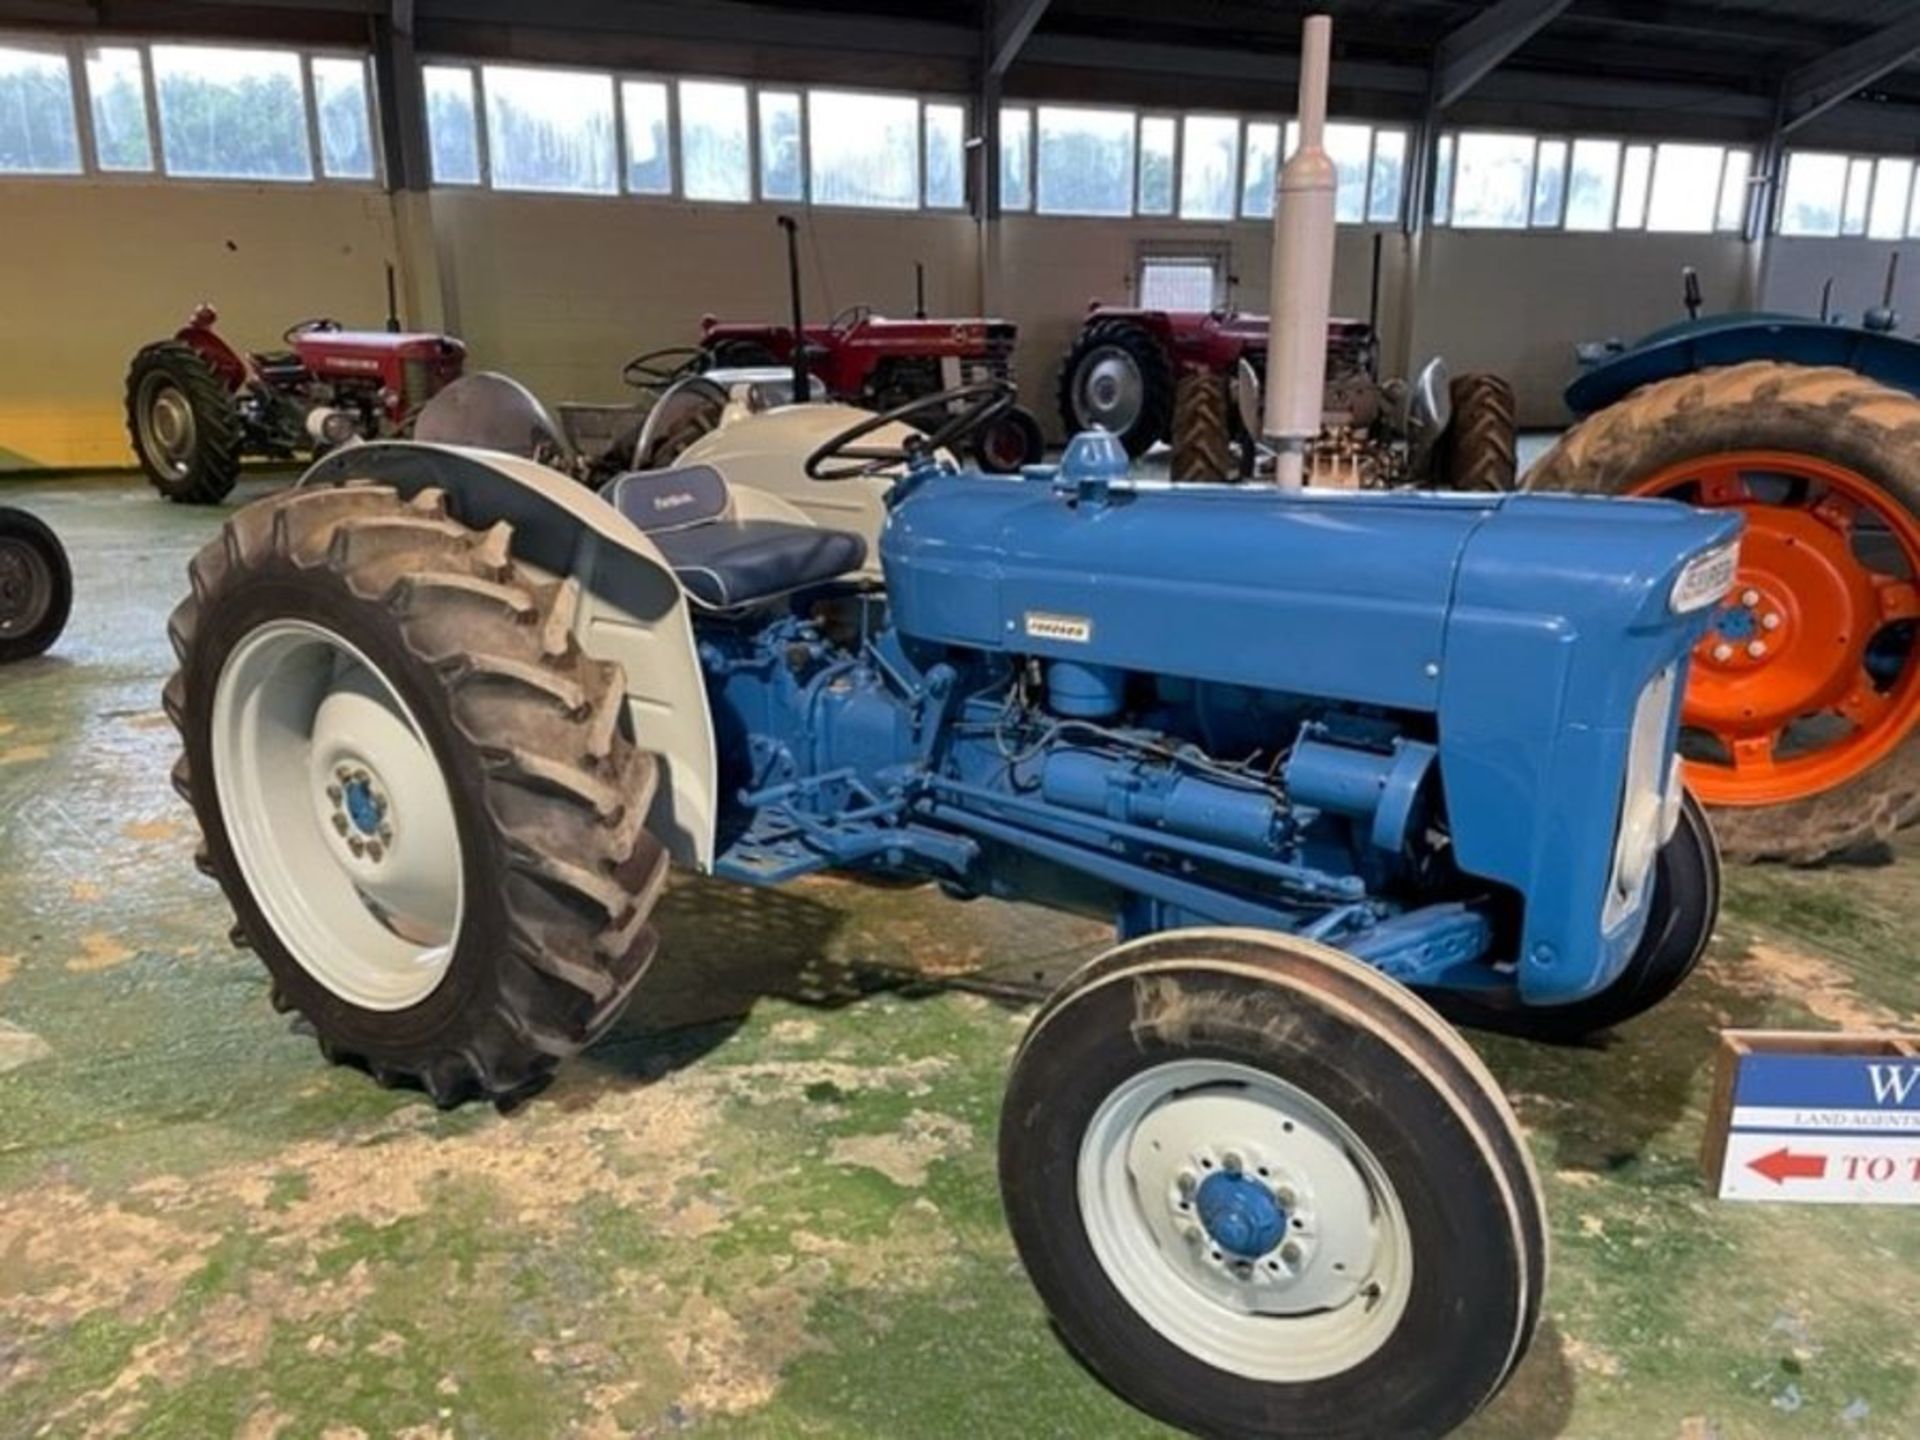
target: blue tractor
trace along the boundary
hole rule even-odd
[[[1696,650],[1684,706],[1682,747],[1690,786],[1712,809],[1722,844],[1736,858],[1809,862],[1883,843],[1920,815],[1920,644],[1920,344],[1896,334],[1891,264],[1884,297],[1855,326],[1828,316],[1746,313],[1702,317],[1698,279],[1685,272],[1687,319],[1628,345],[1581,346],[1584,370],[1566,389],[1566,404],[1583,419],[1526,477],[1526,488],[1669,498],[1740,515],[1746,522],[1739,578]]]
[[[1416,992],[1563,1035],[1610,1025],[1660,1000],[1698,960],[1719,903],[1716,847],[1676,768],[1677,707],[1689,656],[1734,575],[1738,520],[1674,506],[1528,496],[1309,493],[1136,482],[1114,436],[1081,434],[1059,466],[991,477],[943,462],[1013,403],[1010,388],[989,383],[856,423],[805,461],[825,488],[895,473],[873,581],[863,539],[705,466],[619,476],[596,495],[524,455],[399,441],[351,446],[317,463],[296,488],[238,511],[196,559],[170,631],[181,662],[165,702],[185,741],[176,780],[204,830],[204,860],[271,976],[273,1003],[310,1021],[325,1054],[448,1103],[525,1094],[604,1030],[633,994],[656,945],[648,917],[672,862],[761,887],[830,869],[936,882],[953,897],[1001,896],[1108,917],[1121,943],[1066,981],[1035,1017],[1014,1062],[998,1144],[1004,1203],[1018,1251],[1065,1337],[1103,1379],[1154,1416],[1212,1435],[1321,1437],[1444,1434],[1499,1390],[1534,1334],[1546,1271],[1540,1189],[1510,1111],[1486,1068]]]

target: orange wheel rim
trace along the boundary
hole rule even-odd
[[[1738,578],[1695,651],[1681,718],[1688,780],[1703,801],[1722,806],[1768,806],[1794,801],[1832,789],[1865,772],[1892,751],[1920,721],[1920,651],[1913,622],[1920,617],[1920,521],[1856,470],[1799,452],[1757,451],[1720,452],[1673,465],[1632,487],[1629,493],[1740,511],[1746,520]]]

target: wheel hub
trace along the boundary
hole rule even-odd
[[[1209,1175],[1197,1188],[1194,1206],[1207,1237],[1222,1251],[1239,1259],[1258,1260],[1276,1247],[1285,1233],[1288,1217],[1277,1196],[1267,1186],[1240,1173],[1221,1171]]]
[[[183,475],[191,461],[197,440],[197,425],[190,400],[179,388],[163,377],[155,376],[148,381],[139,410],[139,425],[143,448],[155,466],[176,475]]]
[[[1137,419],[1143,403],[1144,385],[1138,366],[1130,356],[1119,350],[1096,352],[1089,364],[1081,387],[1083,423],[1100,425],[1116,434],[1125,432]]]
[[[0,636],[11,636],[30,632],[46,615],[52,599],[52,579],[43,557],[31,546],[12,540],[0,540]]]
[[[330,827],[338,846],[346,849],[348,862],[382,863],[393,843],[392,804],[387,790],[371,770],[355,761],[336,764],[331,781],[324,788]]]

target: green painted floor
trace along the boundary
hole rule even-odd
[[[176,747],[157,704],[170,659],[163,628],[190,553],[220,517],[163,505],[130,480],[6,486],[59,529],[74,553],[80,594],[71,631],[51,658],[0,672],[0,1436],[599,1436],[1124,1437],[1161,1433],[1112,1398],[1062,1351],[1021,1274],[999,1218],[993,1159],[997,1094],[1024,1012],[977,993],[898,984],[899,971],[1026,973],[1093,950],[1095,931],[1043,913],[826,880],[772,895],[686,882],[664,904],[665,953],[620,1029],[513,1116],[471,1107],[451,1115],[323,1064],[312,1042],[271,1011],[256,962],[228,948],[220,898],[191,868],[192,823],[165,780]],[[1522,1115],[1548,1186],[1556,1249],[1544,1333],[1503,1398],[1470,1428],[1478,1438],[1920,1435],[1920,1219],[1914,1212],[1722,1207],[1705,1197],[1695,1168],[1714,1027],[1915,1023],[1920,988],[1912,946],[1919,846],[1885,868],[1737,873],[1710,963],[1678,999],[1602,1048],[1558,1051],[1481,1041]]]

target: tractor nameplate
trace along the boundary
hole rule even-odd
[[[1025,633],[1030,638],[1086,644],[1091,642],[1093,633],[1092,622],[1089,618],[1043,612],[1029,611],[1024,616]]]

